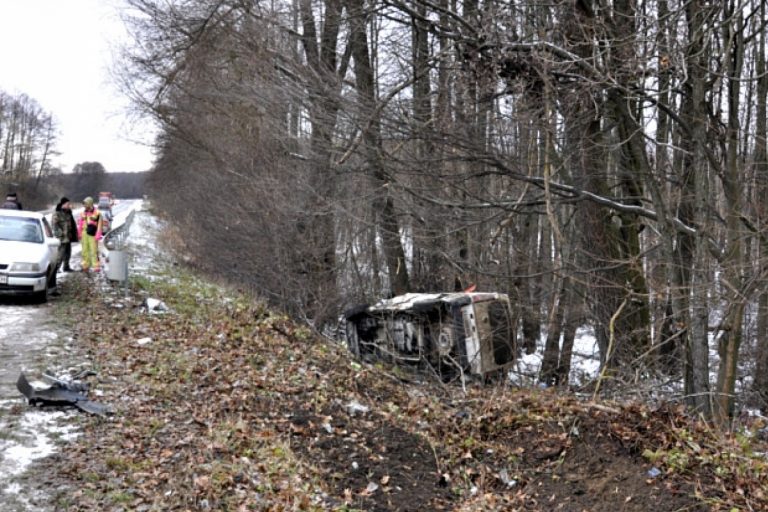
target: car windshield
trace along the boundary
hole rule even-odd
[[[37,219],[21,217],[0,216],[0,240],[14,241],[36,243],[43,243],[43,237],[40,223]]]
[[[98,206],[101,210],[102,209],[110,208],[110,203],[109,199],[107,199],[103,198],[99,200]]]

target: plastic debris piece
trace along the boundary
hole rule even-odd
[[[148,297],[146,298],[144,303],[149,313],[162,313],[168,311],[168,308],[164,302],[160,300]]]
[[[647,471],[647,475],[651,478],[655,478],[661,475],[661,471],[657,468],[653,467]]]
[[[354,416],[358,414],[364,414],[368,413],[370,409],[366,406],[358,402],[353,400],[346,405],[347,412],[350,416]]]
[[[22,372],[17,380],[17,390],[27,398],[30,405],[72,405],[86,412],[100,416],[104,416],[112,412],[106,406],[89,400],[86,394],[88,388],[87,384],[75,381],[64,381],[48,375],[43,376],[52,382],[52,385],[42,388],[33,387]]]

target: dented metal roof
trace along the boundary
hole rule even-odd
[[[369,311],[406,311],[418,306],[423,306],[440,302],[448,304],[459,304],[473,302],[480,302],[488,300],[495,300],[504,297],[504,294],[487,292],[455,292],[451,293],[410,293],[398,296],[388,299],[383,299],[369,307]]]

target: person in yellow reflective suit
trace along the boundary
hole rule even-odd
[[[78,219],[78,237],[81,243],[82,268],[83,272],[88,272],[90,268],[94,272],[100,272],[100,263],[98,255],[98,242],[102,236],[102,219],[101,214],[98,209],[94,206],[94,201],[92,197],[86,197],[83,201],[84,208]]]

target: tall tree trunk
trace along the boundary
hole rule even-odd
[[[757,77],[756,112],[755,170],[756,177],[755,198],[755,204],[758,228],[763,231],[768,223],[768,205],[765,200],[768,195],[768,78],[766,72],[766,31],[762,31],[758,39],[755,73]],[[768,292],[764,287],[758,298],[758,314],[756,338],[757,348],[757,356],[753,388],[758,398],[758,406],[764,414],[768,412]],[[757,244],[756,250],[759,256],[758,260],[761,275],[765,275],[768,265],[768,256],[765,244]],[[766,3],[762,1],[760,9],[761,27],[766,24]],[[761,236],[766,232],[762,231],[757,237]]]
[[[326,0],[323,33],[318,36],[310,0],[301,0],[300,6],[303,31],[301,40],[307,61],[318,79],[313,85],[314,91],[309,109],[312,130],[310,144],[315,166],[309,177],[315,203],[307,207],[310,217],[304,231],[309,240],[309,246],[307,267],[313,279],[312,288],[313,297],[308,300],[307,308],[310,316],[324,315],[322,304],[335,304],[337,295],[336,282],[336,245],[333,193],[336,187],[332,165],[332,140],[338,109],[337,97],[341,82],[337,74],[337,48],[342,8],[341,0]],[[316,311],[311,310],[316,307],[322,308]]]
[[[590,267],[590,304],[602,363],[615,367],[633,359],[647,343],[648,311],[644,295],[645,284],[635,262],[639,253],[637,235],[639,227],[636,221],[624,215],[616,215],[608,208],[585,203],[577,205],[577,214],[581,227],[581,244]],[[577,156],[573,168],[574,184],[579,188],[603,197],[614,196],[609,184],[607,141],[603,131],[606,102],[602,90],[584,82],[581,86],[578,99],[568,98],[570,106],[565,118],[569,138],[575,145],[571,153]],[[576,2],[571,12],[566,13],[565,29],[573,52],[585,62],[592,62],[595,54],[596,27],[595,12],[583,2]],[[611,319],[618,311],[619,315],[615,323],[615,344],[609,347],[608,327]],[[630,195],[636,195],[638,191],[631,190]],[[637,181],[624,179],[625,183]]]
[[[686,297],[680,292],[684,287],[682,280],[682,274],[675,262],[675,241],[679,235],[671,220],[670,206],[663,189],[666,174],[671,173],[673,165],[668,148],[670,140],[670,117],[664,109],[658,108],[657,112],[658,120],[655,143],[655,168],[648,170],[644,182],[650,194],[655,210],[660,216],[660,233],[659,240],[662,256],[659,263],[661,270],[657,287],[654,291],[656,315],[660,317],[656,322],[658,326],[655,344],[662,367],[671,372],[679,372],[680,364],[678,360],[688,332],[687,330],[677,331],[678,326],[688,325],[688,309]],[[658,5],[659,30],[657,35],[658,58],[659,105],[670,105],[670,89],[672,85],[671,68],[671,32],[670,14],[667,0],[659,0]]]
[[[689,225],[697,225],[697,231],[693,236],[681,235],[679,264],[684,268],[690,268],[690,287],[682,290],[690,299],[690,322],[686,350],[686,389],[687,403],[693,410],[707,418],[711,418],[711,389],[709,379],[709,365],[708,322],[709,316],[708,295],[710,282],[708,243],[710,188],[710,167],[705,154],[707,113],[705,84],[706,86],[707,55],[705,42],[706,28],[704,22],[709,13],[703,0],[690,0],[685,9],[688,32],[686,55],[687,80],[683,85],[684,94],[682,118],[688,128],[681,141],[684,153],[684,171],[680,218]]]
[[[404,250],[401,238],[400,228],[391,188],[391,183],[384,168],[381,158],[382,151],[379,114],[376,108],[373,71],[367,42],[365,1],[361,0],[348,0],[348,9],[350,28],[350,43],[354,62],[355,82],[359,102],[364,144],[364,157],[377,188],[375,204],[380,220],[380,231],[385,260],[387,264],[392,294],[398,295],[409,291],[409,279]]]
[[[648,305],[648,289],[641,263],[641,252],[640,233],[644,226],[636,215],[622,213],[618,217],[620,224],[620,244],[623,273],[631,295],[625,309],[624,319],[619,325],[626,329],[629,336],[625,342],[630,344],[628,352],[631,357],[646,352],[650,344],[650,313]],[[619,179],[625,203],[640,206],[644,195],[642,183],[651,175],[643,132],[638,120],[638,103],[636,98],[613,87],[608,93],[608,101],[617,126],[620,144]],[[611,66],[619,75],[619,81],[635,90],[642,90],[642,79],[637,75],[635,64],[638,60],[635,48],[637,15],[634,0],[615,0],[614,5],[614,14],[609,25],[611,36]]]
[[[435,140],[435,129],[436,121],[432,106],[430,73],[432,69],[429,52],[429,33],[426,21],[428,17],[425,5],[418,2],[414,7],[419,16],[412,16],[412,60],[413,92],[413,139],[416,160],[427,171],[416,177],[420,189],[431,188],[442,171],[442,166],[436,153]],[[452,284],[446,277],[446,268],[443,264],[446,234],[440,211],[424,214],[417,211],[412,225],[413,235],[413,266],[410,284],[417,290],[434,291],[449,291]],[[442,191],[438,185],[434,193],[437,198],[442,198]]]
[[[567,257],[563,256],[566,252],[565,241],[561,233],[560,222],[553,208],[550,184],[552,169],[551,161],[554,150],[552,141],[555,128],[553,120],[553,110],[550,99],[551,95],[547,84],[544,95],[544,137],[542,167],[545,184],[545,197],[547,217],[554,237],[555,268],[559,267],[554,280],[558,287],[553,287],[548,314],[549,318],[547,334],[541,368],[540,381],[548,385],[558,384],[561,377],[559,363],[561,359],[560,339],[564,313],[570,305],[567,299],[569,295],[570,282],[565,270]]]
[[[726,139],[727,154],[722,180],[726,209],[726,251],[721,262],[731,288],[727,293],[727,311],[721,327],[721,334],[718,348],[720,359],[713,414],[715,422],[724,427],[733,413],[735,384],[739,349],[741,342],[745,301],[744,294],[743,244],[741,218],[743,203],[741,188],[742,178],[738,161],[740,131],[739,120],[741,93],[741,77],[744,57],[743,36],[744,26],[741,14],[734,12],[733,0],[728,0],[723,7],[723,40],[731,44],[728,53],[724,58],[728,64],[728,119]]]

